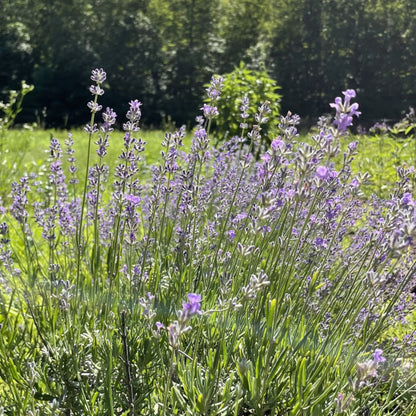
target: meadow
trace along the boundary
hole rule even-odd
[[[385,135],[364,134],[356,135],[350,134],[349,136],[340,138],[341,147],[346,147],[351,140],[358,141],[359,152],[351,163],[352,172],[369,172],[370,178],[362,187],[364,194],[368,196],[374,193],[383,197],[388,197],[393,190],[398,178],[397,169],[403,166],[412,166],[416,164],[416,158],[415,139]],[[3,160],[4,170],[7,174],[0,193],[4,196],[10,193],[10,185],[14,179],[30,172],[40,173],[45,168],[48,157],[50,141],[52,137],[57,138],[62,142],[71,134],[74,140],[74,148],[78,156],[77,163],[80,170],[85,170],[87,153],[82,151],[87,147],[88,138],[82,129],[68,130],[45,129],[29,128],[23,129],[12,129],[4,133],[3,142],[5,151]],[[163,149],[161,143],[164,138],[165,130],[140,130],[140,136],[146,143],[143,159],[143,165],[145,169],[160,161],[160,153]],[[116,129],[112,134],[106,162],[113,171],[118,162],[119,151],[122,147],[124,132]],[[184,150],[190,150],[192,139],[192,132],[188,132],[183,140]],[[302,132],[298,140],[305,143],[311,143],[310,135]],[[342,164],[342,158],[338,156],[337,164]],[[64,170],[68,167],[64,164]]]
[[[256,114],[247,114],[248,105],[241,101],[241,134],[220,142],[215,135],[216,104],[224,80],[214,76],[207,90],[208,99],[192,130],[148,131],[140,130],[141,103],[132,97],[125,117],[98,105],[106,73],[100,69],[92,71],[91,100],[85,110],[91,117],[83,131],[2,130],[0,238],[0,415],[256,415],[319,416],[326,415],[416,415],[415,319],[414,310],[416,280],[415,273],[416,204],[412,192],[414,181],[414,140],[384,134],[354,136],[348,132],[360,115],[353,90],[347,90],[331,104],[333,116],[320,119],[315,129],[305,136],[298,133],[299,117],[290,113],[271,121],[268,103],[259,104]],[[264,138],[265,125],[275,125]]]

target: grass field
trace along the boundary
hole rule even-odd
[[[346,147],[351,140],[359,140],[359,151],[358,155],[351,165],[354,172],[369,172],[371,176],[369,183],[362,188],[367,196],[374,192],[381,196],[388,197],[397,179],[397,168],[404,165],[409,166],[416,165],[416,151],[415,147],[416,139],[412,138],[407,139],[391,137],[385,137],[362,135],[341,140],[342,146]],[[69,131],[59,130],[11,130],[4,133],[3,142],[3,169],[8,172],[6,178],[21,176],[24,173],[39,171],[47,160],[49,145],[51,137],[59,139],[63,147]],[[160,160],[161,144],[165,133],[160,130],[143,130],[138,134],[146,143],[144,155],[144,164],[149,166]],[[75,149],[80,171],[84,171],[86,158],[86,150],[88,138],[86,133],[81,130],[70,131],[73,136]],[[123,133],[115,131],[111,136],[111,140],[108,157],[106,161],[113,170],[118,162],[119,153],[122,149]],[[184,139],[184,150],[189,150],[192,137],[191,131]],[[309,142],[308,136],[306,135],[297,140]],[[5,190],[3,185],[2,194]],[[339,160],[343,159],[341,154]]]
[[[69,132],[72,134],[74,141],[74,148],[77,154],[77,160],[85,166],[86,149],[88,141],[88,135],[82,130],[69,131],[61,130],[10,130],[4,133],[3,142],[3,151],[6,151],[7,157],[10,163],[15,164],[20,167],[39,166],[47,160],[48,156],[48,151],[51,137],[57,138],[61,141],[63,146]],[[164,132],[156,130],[150,131],[142,130],[138,136],[143,138],[146,142],[145,159],[146,164],[154,164],[160,156],[161,147],[160,144],[164,137]],[[122,147],[124,133],[115,131],[111,136],[108,159],[108,164],[114,164]],[[190,146],[191,137],[190,135],[185,139],[184,144]]]

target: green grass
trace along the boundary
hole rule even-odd
[[[88,141],[88,134],[81,129],[68,131],[64,130],[33,130],[14,129],[5,132],[3,138],[0,149],[0,177],[1,181],[0,194],[4,200],[8,195],[12,181],[16,181],[25,174],[36,173],[42,175],[47,167],[46,162],[48,158],[49,146],[51,137],[59,139],[63,151],[65,151],[65,141],[71,132],[74,142],[75,156],[77,161],[79,180],[85,171]],[[139,132],[138,137],[142,138],[146,143],[144,155],[144,166],[151,166],[160,158],[161,142],[164,137],[164,132],[159,130],[144,130]],[[115,131],[111,133],[109,152],[105,159],[110,168],[110,176],[118,162],[118,157],[122,150],[124,133],[120,131]],[[192,134],[188,134],[184,141],[184,149],[190,148]],[[95,163],[95,145],[92,143],[92,160],[91,165]]]
[[[49,142],[51,137],[59,139],[64,148],[64,142],[69,132],[73,134],[77,159],[81,162],[86,156],[85,152],[88,141],[88,134],[81,130],[10,130],[5,133],[3,146],[3,150],[9,153],[8,158],[20,166],[43,163],[47,159],[48,155]],[[164,132],[157,130],[143,130],[137,135],[147,142],[145,155],[147,165],[156,162],[160,155],[161,148],[160,144],[164,136]],[[117,151],[122,149],[124,132],[115,131],[111,134],[110,151],[108,161],[110,165],[116,162],[118,154]],[[190,145],[190,136],[188,136],[185,145]]]
[[[348,137],[343,140],[342,146],[346,146],[351,140],[359,140],[359,156],[352,164],[353,173],[362,172],[369,172],[371,176],[370,182],[362,188],[366,196],[376,193],[386,198],[392,190],[397,179],[397,168],[404,165],[416,165],[416,154],[414,144],[414,139],[401,139],[389,137],[369,136],[358,136],[354,138]],[[1,176],[3,180],[1,192],[4,198],[10,187],[11,179],[15,180],[22,175],[33,172],[40,173],[48,157],[49,142],[51,137],[58,138],[61,142],[62,148],[65,149],[64,142],[68,134],[66,130],[16,130],[8,130],[3,137]],[[160,144],[164,137],[164,132],[160,130],[143,130],[137,135],[147,142],[144,154],[145,165],[150,166],[158,160],[162,149]],[[73,137],[79,171],[83,173],[86,163],[86,149],[88,141],[88,135],[81,129],[70,131]],[[116,131],[111,134],[109,153],[104,160],[110,167],[112,173],[118,161],[118,156],[123,144],[123,132]],[[184,141],[184,148],[189,150],[191,143],[191,136],[189,132]],[[299,141],[308,140],[306,136],[300,136]]]
[[[376,192],[379,196],[389,197],[388,196],[398,178],[397,173],[397,168],[405,165],[409,166],[416,165],[416,156],[412,139],[401,139],[389,137],[369,136],[361,136],[356,138],[359,140],[359,157],[352,163],[352,167],[355,172],[369,172],[371,176],[370,182],[364,189],[366,196]]]
[[[381,138],[377,136],[358,136],[354,139],[359,140],[359,156],[352,164],[354,172],[363,171],[368,171],[372,177],[371,183],[366,189],[367,193],[375,192],[384,193],[388,191],[397,179],[396,169],[404,164],[409,165],[416,165],[416,157],[413,140],[392,138],[391,137]],[[10,130],[5,133],[4,138],[2,153],[7,153],[8,164],[21,174],[30,172],[34,168],[39,167],[47,160],[50,137],[59,138],[64,149],[64,141],[67,137],[69,131],[61,130]],[[146,141],[145,162],[148,166],[154,163],[160,158],[161,144],[165,133],[160,130],[143,130],[137,135]],[[73,130],[72,133],[75,144],[76,156],[81,170],[85,163],[88,138],[87,134],[81,130]],[[111,134],[109,153],[105,161],[112,167],[117,163],[118,152],[121,150],[123,141],[123,132],[116,131]],[[184,140],[185,149],[190,147],[192,134],[188,134]],[[353,139],[350,137],[343,140],[345,145]],[[307,138],[302,136],[298,141],[302,141]]]

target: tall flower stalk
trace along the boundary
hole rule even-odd
[[[88,179],[90,164],[92,139],[94,134],[99,130],[95,121],[95,117],[97,112],[101,111],[102,107],[98,102],[98,98],[104,94],[104,90],[100,87],[106,80],[106,72],[102,69],[96,69],[92,71],[91,80],[95,82],[95,85],[91,85],[89,89],[94,98],[93,100],[88,102],[88,107],[91,112],[90,122],[86,125],[84,129],[88,134],[88,141],[87,152],[86,167],[82,197],[80,217],[76,235],[77,256],[76,285],[77,291],[80,291],[81,265],[82,256],[85,252],[83,223],[86,203]]]

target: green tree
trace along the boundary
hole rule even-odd
[[[231,70],[242,61],[246,62],[249,67],[253,69],[260,70],[264,69],[264,63],[263,54],[267,52],[263,49],[266,47],[265,42],[269,36],[275,13],[274,0],[264,0],[260,2],[251,0],[227,0],[222,2],[221,16],[219,26],[219,33],[223,43],[224,53],[219,65],[220,72],[227,72]]]
[[[283,104],[285,108],[314,117],[328,110],[328,102],[344,88],[357,88],[364,118],[369,122],[382,117],[398,118],[415,97],[416,74],[415,69],[416,47],[411,40],[416,35],[414,19],[416,11],[409,0],[397,0],[388,2],[384,0],[373,0],[365,2],[361,0],[283,0],[277,9],[277,16],[269,41],[271,45],[267,63],[272,75],[281,85],[284,98]]]
[[[216,58],[219,52],[219,44],[215,34],[218,20],[218,0],[209,1],[203,0],[176,0],[168,1],[156,0],[151,3],[152,10],[151,14],[155,22],[158,22],[161,28],[163,39],[162,49],[164,70],[162,84],[162,90],[165,96],[163,110],[167,116],[171,116],[174,121],[181,123],[192,121],[198,113],[198,106],[202,105],[203,86],[209,79],[212,73],[216,72]]]
[[[0,3],[0,9],[2,17],[2,23],[0,27],[0,99],[6,99],[9,90],[18,88],[22,79],[29,79],[33,65],[33,52],[29,30],[25,24],[17,19],[16,12],[16,8],[24,7],[26,1],[17,0],[18,4],[14,4],[10,1],[1,0]]]
[[[149,11],[150,1],[124,0],[109,0],[103,3],[97,0],[90,10],[90,19],[94,29],[88,36],[95,52],[94,65],[104,68],[108,75],[108,92],[105,97],[109,104],[124,112],[128,110],[128,101],[136,98],[143,102],[143,119],[148,123],[160,123],[160,107],[163,102],[163,95],[161,91],[161,81],[163,68],[162,61],[162,44],[161,28],[152,21],[152,16]]]

